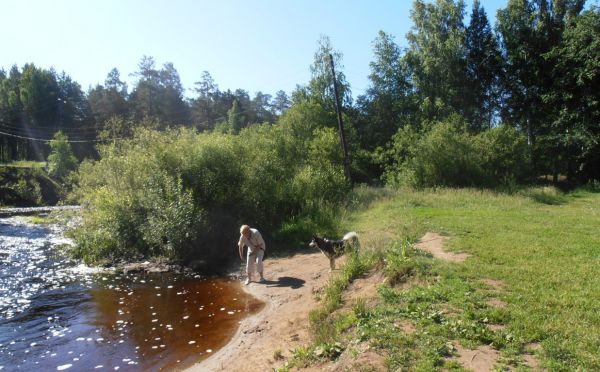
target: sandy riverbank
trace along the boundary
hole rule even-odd
[[[286,258],[269,259],[265,261],[265,273],[266,283],[251,283],[245,287],[246,291],[266,303],[265,308],[258,314],[244,320],[232,340],[223,348],[207,359],[191,367],[186,371],[268,371],[280,367],[283,361],[277,359],[275,354],[280,353],[286,357],[290,355],[290,350],[310,342],[308,327],[308,313],[318,305],[314,294],[323,287],[330,275],[328,260],[320,253],[309,253]]]

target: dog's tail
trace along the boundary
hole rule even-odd
[[[359,251],[360,249],[360,244],[358,234],[355,232],[348,232],[348,233],[344,235],[343,240],[347,244],[349,244],[355,251]]]

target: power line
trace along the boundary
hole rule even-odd
[[[73,138],[66,141],[70,143],[83,143],[106,142],[118,140],[126,140],[126,138],[99,139],[94,134],[101,130],[101,128],[92,127],[58,128],[37,126],[28,124],[25,126],[16,126],[4,120],[0,120],[0,134],[11,137],[28,140],[42,142],[48,142],[52,140],[44,137],[55,134],[58,129],[68,136]],[[189,126],[193,128],[211,123],[210,119],[200,122],[190,122]],[[255,112],[254,107],[250,107],[240,111],[235,115],[240,116],[248,113]],[[229,113],[212,119],[216,123],[221,122],[229,118]],[[85,134],[93,135],[93,137],[86,137]]]
[[[33,132],[39,133],[43,135],[52,135],[58,131],[61,131],[66,134],[79,135],[91,134],[95,134],[99,130],[91,127],[85,128],[79,128],[57,127],[48,127],[44,128],[38,127],[33,127],[28,125],[22,126],[12,125],[5,122],[0,121],[0,128],[10,131]]]
[[[0,132],[1,135],[34,141],[43,142],[49,142],[53,140],[51,139],[38,138],[16,135],[17,134],[8,133],[1,131]],[[102,142],[106,142],[120,140],[126,140],[123,138],[113,138],[109,139],[97,139],[89,140],[91,139],[83,140],[68,140],[65,142],[74,143],[81,143]]]
[[[71,133],[67,131],[64,131],[61,129],[54,130],[50,128],[44,131],[38,130],[31,130],[28,128],[21,128],[8,125],[4,124],[0,122],[0,130],[3,130],[3,134],[4,133],[15,136],[25,137],[32,138],[49,137],[53,136],[56,132],[61,131],[73,140],[88,140],[95,139],[98,137],[93,133]]]

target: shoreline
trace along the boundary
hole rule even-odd
[[[77,211],[81,210],[81,206],[75,205],[67,205],[63,206],[43,206],[21,207],[0,207],[0,218],[4,218],[16,216],[26,216],[38,214],[45,214],[57,211]]]
[[[242,320],[235,334],[227,344],[209,357],[185,369],[186,372],[243,370],[246,371],[263,371],[281,367],[285,359],[291,355],[290,350],[310,342],[310,337],[308,315],[318,304],[315,296],[325,284],[330,274],[328,260],[320,253],[313,252],[284,258],[269,259],[265,261],[265,283],[252,282],[243,288],[244,291],[265,303],[265,307],[258,313]]]

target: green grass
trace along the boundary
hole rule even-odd
[[[35,216],[29,216],[25,218],[29,223],[34,224],[43,225],[48,224],[52,224],[57,223],[57,220],[53,217],[47,215],[41,216],[33,215]]]
[[[25,168],[43,168],[46,166],[46,162],[40,161],[14,161],[16,162],[4,163],[0,163],[0,167]]]
[[[341,315],[335,310],[343,306],[340,293],[348,286],[335,281],[353,280],[345,267],[327,288],[321,306],[311,317],[316,343],[296,353],[284,369],[322,359],[336,359],[327,353],[315,354],[317,350],[338,345],[335,350],[345,350],[362,341],[385,352],[389,370],[460,370],[460,366],[450,358],[457,353],[453,346],[457,343],[469,348],[490,344],[501,353],[497,368],[511,367],[517,370],[528,370],[523,355],[533,352],[543,368],[554,371],[600,370],[600,288],[597,283],[600,272],[600,195],[597,191],[580,189],[566,194],[551,188],[523,189],[509,194],[469,189],[446,189],[431,191],[400,190],[396,192],[380,191],[380,197],[373,197],[374,189],[356,189],[359,208],[345,214],[344,226],[360,233],[363,250],[357,262],[350,261],[350,265],[361,267],[361,273],[373,267],[383,270],[390,280],[379,288],[380,303],[372,306],[363,304]],[[469,253],[471,257],[463,263],[442,262],[412,247],[412,243],[427,231],[434,231],[450,237],[445,249]],[[405,334],[397,329],[399,321],[410,323],[417,329],[414,334]],[[482,283],[482,279],[493,279],[503,284],[500,289]],[[488,303],[492,298],[506,302],[506,307],[496,307]],[[399,283],[412,280],[414,284],[404,289]],[[502,325],[503,329],[492,331],[491,324]],[[532,344],[542,345],[538,351],[532,351]]]

